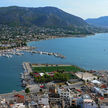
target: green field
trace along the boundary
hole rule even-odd
[[[80,68],[76,66],[50,66],[48,67],[32,67],[33,71],[38,73],[43,72],[47,72],[60,71],[68,72],[72,72],[85,71],[85,70]]]
[[[70,80],[71,79],[77,79],[78,77],[70,73],[66,73]]]

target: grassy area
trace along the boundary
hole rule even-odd
[[[69,79],[77,79],[77,76],[73,75],[70,73],[65,73],[68,75]]]
[[[72,72],[85,71],[85,70],[80,68],[76,66],[50,66],[48,67],[32,67],[33,71],[38,73],[43,72],[47,72],[60,71],[68,72]]]

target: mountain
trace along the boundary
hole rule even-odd
[[[108,27],[108,16],[102,16],[104,17],[94,18],[90,18],[86,20],[85,21],[90,24],[96,26],[104,27]]]
[[[0,24],[2,24],[10,26],[28,26],[35,25],[41,27],[70,27],[68,28],[75,27],[84,27],[89,25],[81,18],[67,13],[57,8],[53,7],[46,7],[32,8],[22,7],[12,6],[10,7],[1,7],[0,10]]]

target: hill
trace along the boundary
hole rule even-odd
[[[55,7],[46,7],[32,8],[22,7],[12,6],[10,7],[1,7],[0,10],[0,42],[4,44],[9,43],[18,43],[19,46],[21,42],[22,44],[27,41],[38,40],[46,39],[50,38],[63,37],[75,37],[75,36],[79,37],[84,36],[89,34],[93,34],[98,32],[108,32],[108,29],[98,28],[100,27],[91,26],[85,21],[81,18],[70,14],[63,11],[62,10]]]
[[[105,17],[94,18],[90,18],[86,20],[85,21],[90,24],[96,26],[104,27],[108,27],[108,16],[103,16]]]
[[[21,7],[13,6],[11,7],[6,7],[0,8],[0,24],[5,24],[11,26],[30,26],[32,25],[48,27],[68,27],[79,26],[83,26],[83,27],[88,25],[83,19],[73,15],[67,13],[57,8],[53,7],[43,7],[35,8],[31,8]]]

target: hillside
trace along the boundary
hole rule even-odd
[[[94,18],[90,18],[86,20],[86,22],[92,25],[97,26],[104,27],[108,27],[108,16],[103,16],[105,17]]]
[[[0,10],[0,42],[4,44],[5,43],[17,43],[17,45],[23,44],[27,41],[39,40],[51,38],[64,37],[80,37],[91,34],[104,32],[108,32],[108,29],[98,28],[100,27],[91,26],[81,18],[67,13],[57,8],[53,7],[46,7],[32,8],[22,7],[13,6],[9,7],[1,7]]]
[[[57,8],[53,7],[44,7],[36,8],[32,8],[18,7],[15,6],[11,7],[6,7],[0,8],[0,24],[5,24],[11,26],[17,26],[21,25],[26,26],[24,25],[29,26],[34,25],[39,26],[50,27],[48,26],[55,27],[65,27],[82,26],[86,26],[87,24],[84,20],[80,18],[73,15],[67,13]]]

